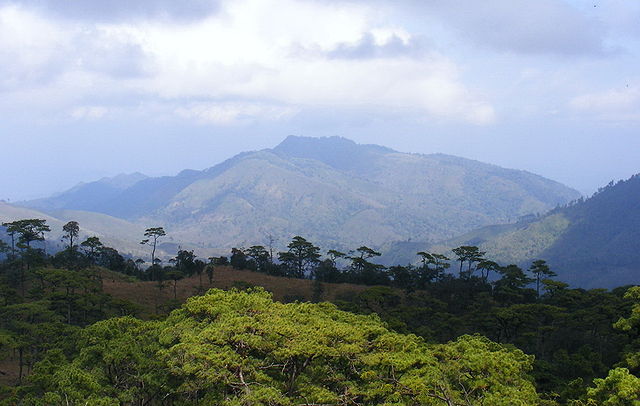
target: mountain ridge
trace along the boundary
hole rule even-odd
[[[541,216],[517,223],[483,227],[433,247],[437,250],[445,250],[458,245],[477,245],[491,257],[506,263],[518,263],[525,265],[532,260],[543,258],[555,269],[561,279],[574,285],[586,287],[610,287],[627,283],[636,284],[640,282],[640,216],[640,173],[624,181],[612,182],[587,199],[579,199],[566,206],[556,208]]]
[[[347,248],[364,244],[380,246],[387,242],[412,238],[417,241],[434,241],[450,237],[483,225],[508,221],[526,214],[541,212],[579,197],[579,193],[561,184],[530,173],[443,154],[411,154],[376,145],[361,145],[342,137],[317,138],[290,136],[274,148],[241,153],[205,170],[184,170],[177,175],[142,179],[130,186],[104,198],[83,198],[79,190],[72,190],[74,196],[62,194],[51,201],[41,199],[33,206],[45,211],[68,209],[98,212],[130,221],[162,225],[177,239],[205,248],[224,248],[244,244],[261,244],[265,234],[275,234],[284,241],[297,233],[329,248]],[[69,200],[74,202],[66,206],[59,204]],[[91,187],[85,186],[88,195],[92,195]]]

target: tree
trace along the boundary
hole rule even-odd
[[[534,358],[512,348],[505,347],[478,336],[464,336],[448,344],[429,345],[414,335],[404,335],[388,330],[379,318],[343,312],[330,304],[293,303],[285,304],[273,301],[270,294],[261,289],[228,292],[212,289],[205,295],[192,298],[162,321],[141,321],[128,317],[112,319],[94,324],[83,331],[78,344],[79,353],[69,361],[55,352],[48,354],[52,361],[40,363],[31,379],[35,384],[24,388],[39,404],[154,405],[180,404],[227,405],[397,405],[460,406],[485,405],[500,406],[541,404],[528,375]]]
[[[50,227],[46,224],[46,220],[40,219],[24,219],[15,221],[10,223],[6,223],[7,232],[12,235],[17,234],[18,236],[17,246],[22,249],[22,258],[28,272],[33,264],[42,263],[44,259],[42,253],[44,251],[32,249],[31,244],[34,241],[45,241],[44,233],[50,231]],[[23,265],[20,268],[20,283],[22,291],[23,297],[25,293],[25,271]],[[12,236],[12,245],[14,237]]]
[[[500,299],[506,302],[517,302],[523,300],[526,293],[524,288],[534,280],[528,278],[521,268],[511,263],[510,265],[498,268],[498,272],[501,276],[501,279],[495,282],[495,296]]]
[[[205,270],[208,279],[209,285],[210,287],[213,283],[214,274],[215,270],[215,266],[214,264],[210,262],[210,263],[206,265]]]
[[[196,256],[193,251],[179,249],[176,256],[173,260],[175,264],[175,268],[182,272],[182,273],[190,276],[197,272]]]
[[[86,255],[90,258],[91,261],[95,263],[98,252],[103,246],[103,244],[97,236],[88,237],[88,238],[80,244],[85,251]]]
[[[626,332],[629,334],[632,341],[626,354],[625,355],[625,360],[628,366],[635,370],[640,370],[640,286],[635,286],[628,289],[625,293],[624,298],[632,302],[631,312],[628,317],[620,317],[618,321],[614,324],[615,328]]]
[[[44,241],[44,233],[50,231],[50,227],[46,224],[46,220],[40,219],[22,219],[24,220],[19,220],[9,223],[2,223],[7,228],[7,232],[12,236],[12,246],[13,248],[14,235],[18,234],[17,245],[20,248],[27,249],[31,248],[31,243],[34,241]]]
[[[247,265],[246,255],[242,249],[233,247],[231,251],[230,261],[230,265],[235,269],[246,269]]]
[[[37,366],[31,379],[35,384],[37,391],[33,396],[38,400],[27,404],[50,405],[97,405],[101,406],[122,405],[159,405],[161,400],[171,403],[175,398],[171,397],[175,389],[169,385],[169,372],[158,356],[158,352],[161,348],[158,336],[158,323],[146,322],[130,317],[120,317],[99,322],[83,330],[78,341],[79,353],[70,363],[60,350],[50,352],[45,360]]]
[[[640,378],[630,374],[628,369],[624,368],[616,368],[611,370],[605,379],[594,379],[594,387],[588,389],[586,405],[619,406],[636,406],[640,405]]]
[[[2,223],[2,226],[6,228],[5,229],[11,240],[11,252],[12,256],[15,256],[15,250],[16,246],[15,243],[15,239],[17,232],[17,225],[13,222],[4,222],[6,223]]]
[[[252,246],[245,250],[245,254],[250,258],[255,266],[255,270],[259,272],[266,272],[270,263],[270,254],[264,246],[256,245],[257,246]]]
[[[327,255],[334,266],[336,266],[336,263],[339,258],[345,258],[346,254],[342,252],[332,249],[331,249],[327,251]]]
[[[35,360],[34,357],[43,352],[46,347],[47,343],[51,343],[51,338],[45,339],[46,335],[52,333],[52,328],[56,323],[61,321],[61,317],[51,310],[49,302],[42,300],[25,303],[14,304],[0,308],[0,329],[11,332],[13,339],[13,349],[17,351],[19,359],[19,366],[18,381],[20,382],[24,374],[24,367],[32,365]]]
[[[493,261],[489,260],[482,260],[477,264],[476,269],[480,271],[483,282],[487,283],[489,277],[489,273],[492,271],[496,272],[500,268],[499,264]]]
[[[480,251],[477,246],[460,246],[452,250],[457,257],[457,261],[459,261],[460,265],[459,274],[461,278],[464,276],[467,278],[471,277],[473,272],[472,265],[483,260],[486,252]],[[463,276],[463,265],[464,261],[468,263],[468,267],[466,272]]]
[[[550,279],[551,277],[558,276],[552,271],[551,271],[545,260],[535,260],[530,267],[529,270],[534,276],[536,283],[536,289],[537,297],[540,297],[540,284],[543,279]]]
[[[381,253],[374,250],[366,246],[362,246],[354,251],[359,254],[347,257],[351,260],[350,271],[352,282],[372,285],[373,284],[388,284],[389,280],[387,275],[383,273],[385,267],[382,265],[373,263],[369,261],[370,258],[381,256]]]
[[[287,271],[288,276],[299,278],[303,278],[306,272],[312,272],[314,267],[319,263],[320,253],[320,248],[307,241],[306,239],[300,236],[295,236],[287,246],[288,251],[278,253],[278,258],[284,265]]]
[[[152,267],[156,266],[156,260],[155,256],[158,240],[162,237],[166,235],[166,233],[163,227],[152,227],[145,230],[144,236],[149,238],[141,240],[140,244],[144,244],[152,246],[151,261]]]
[[[75,221],[70,221],[64,225],[63,228],[64,234],[62,238],[68,240],[69,243],[68,248],[71,252],[74,248],[74,240],[78,237],[80,228],[79,227],[79,223]]]
[[[175,268],[171,269],[169,267],[170,271],[166,273],[166,277],[171,280],[173,281],[173,286],[174,300],[177,300],[177,281],[183,279],[185,275],[181,270]]]
[[[413,270],[411,266],[401,266],[397,265],[389,268],[388,272],[392,279],[392,284],[397,287],[403,289],[410,290],[414,288]]]
[[[327,282],[332,282],[334,283],[342,281],[343,274],[341,270],[337,266],[337,260],[340,258],[345,258],[346,254],[342,252],[331,249],[333,250],[328,250],[326,254],[328,258],[319,262],[317,267],[315,268],[314,277],[316,281]]]
[[[421,257],[421,266],[418,270],[418,277],[419,285],[422,289],[429,283],[433,282],[435,280],[442,278],[444,272],[450,265],[448,262],[449,258],[441,254],[434,253],[430,253],[423,251],[421,251],[416,254]]]

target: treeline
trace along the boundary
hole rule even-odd
[[[351,283],[367,285],[386,285],[408,290],[420,290],[437,283],[455,279],[470,280],[484,285],[491,284],[499,294],[508,295],[531,284],[535,284],[535,291],[522,291],[516,294],[540,296],[541,290],[557,289],[559,284],[551,279],[556,275],[543,260],[534,261],[526,271],[513,264],[503,266],[485,257],[486,253],[475,246],[462,246],[452,249],[452,259],[440,253],[416,252],[419,265],[398,265],[387,267],[373,262],[382,254],[366,246],[362,246],[348,253],[344,253],[336,250],[328,250],[325,256],[321,255],[321,249],[301,236],[295,236],[287,247],[287,251],[278,252],[276,262],[273,254],[263,246],[252,246],[246,249],[233,248],[229,260],[225,257],[212,258],[215,264],[229,264],[237,269],[247,269],[272,275],[296,278],[306,278],[328,283]],[[446,272],[453,264],[457,265],[455,273]]]
[[[78,242],[80,229],[78,222],[72,221],[63,226],[65,248],[52,255],[48,255],[45,248],[46,234],[51,230],[44,219],[26,219],[2,224],[11,244],[0,241],[0,253],[5,252],[8,261],[17,265],[12,268],[18,272],[10,277],[21,289],[24,296],[25,272],[34,267],[52,266],[73,269],[82,269],[95,265],[144,280],[173,281],[175,287],[180,279],[198,274],[201,279],[205,273],[210,280],[215,265],[230,265],[237,269],[246,269],[277,276],[312,279],[322,282],[393,286],[402,289],[423,289],[434,283],[457,278],[479,282],[485,284],[491,282],[500,295],[523,288],[534,282],[536,287],[535,295],[539,297],[541,289],[556,289],[557,283],[548,278],[555,276],[543,260],[536,261],[526,272],[513,264],[502,266],[484,257],[486,253],[473,246],[463,246],[453,249],[453,259],[438,253],[418,252],[419,265],[396,265],[388,268],[374,262],[382,254],[364,245],[347,253],[331,249],[322,256],[320,248],[299,235],[294,237],[285,251],[274,253],[272,249],[257,245],[244,249],[232,248],[230,256],[211,257],[206,260],[198,259],[192,250],[181,250],[165,265],[155,256],[160,239],[167,234],[161,226],[147,229],[141,244],[150,245],[151,264],[141,259],[124,256],[115,249],[105,245],[95,235]],[[459,264],[457,275],[446,270],[452,266],[452,262]],[[517,294],[531,294],[531,291],[522,291]]]

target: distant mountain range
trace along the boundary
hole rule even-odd
[[[340,137],[312,138],[290,136],[275,148],[243,153],[204,171],[186,170],[177,175],[151,178],[140,174],[124,175],[83,184],[49,198],[24,202],[25,206],[52,214],[66,210],[99,213],[124,220],[129,224],[151,224],[165,227],[174,242],[206,250],[264,244],[268,235],[275,236],[282,247],[295,235],[302,235],[324,248],[352,249],[364,244],[378,248],[393,241],[433,242],[453,237],[488,224],[505,223],[533,213],[541,213],[580,197],[579,193],[559,183],[525,171],[506,169],[472,160],[441,154],[410,154],[375,145],[361,145]]]
[[[609,184],[589,199],[581,199],[570,205],[552,210],[543,216],[516,223],[484,227],[448,241],[433,249],[442,250],[461,245],[478,245],[492,257],[504,263],[515,263],[526,264],[534,259],[542,258],[547,260],[562,280],[575,285],[589,288],[617,286],[640,283],[640,173],[627,180]]]

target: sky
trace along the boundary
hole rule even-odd
[[[624,179],[640,171],[640,2],[633,0],[415,0],[393,1],[371,0],[151,0],[16,1],[0,0],[0,145],[4,171],[0,171],[0,198],[12,201],[46,196],[82,182],[123,173],[140,172],[153,176],[174,174],[184,169],[205,169],[243,151],[274,147],[287,136],[342,136],[358,142],[380,144],[405,152],[446,153],[533,172],[561,182],[588,194],[612,180]]]

